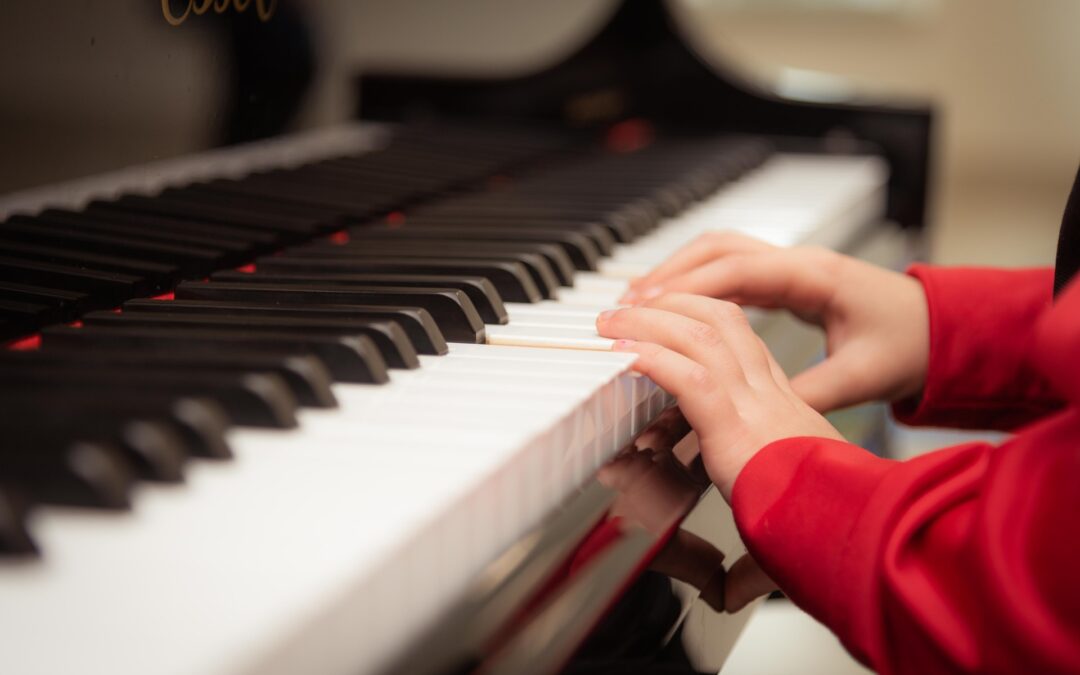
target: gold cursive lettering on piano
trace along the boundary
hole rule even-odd
[[[232,8],[237,12],[244,12],[253,4],[257,15],[261,21],[267,21],[273,16],[279,0],[187,0],[185,9],[178,15],[173,10],[171,0],[162,0],[161,4],[164,17],[168,23],[174,26],[178,26],[185,22],[191,15],[202,15],[212,10],[220,15]]]
[[[616,120],[623,116],[627,106],[626,95],[618,89],[609,87],[579,94],[568,99],[564,104],[563,108],[564,118],[573,125],[585,125]]]

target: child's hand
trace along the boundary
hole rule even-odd
[[[792,379],[791,386],[797,394],[819,412],[873,400],[895,400],[920,393],[925,381],[929,352],[928,312],[924,291],[917,280],[824,249],[805,247],[782,249],[742,235],[721,232],[700,237],[632,285],[622,302],[635,303],[672,292],[694,293],[759,307],[787,309],[807,321],[824,327],[827,335],[828,359]]]
[[[685,294],[668,294],[647,302],[644,306],[606,312],[598,318],[598,331],[604,336],[618,339],[614,348],[640,355],[633,368],[646,375],[677,398],[678,405],[698,435],[701,452],[707,473],[728,500],[740,470],[758,450],[774,440],[802,436],[841,438],[834,428],[791,390],[786,377],[752,329],[740,308],[733,303]]]

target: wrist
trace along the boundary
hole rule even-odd
[[[901,359],[906,377],[901,380],[899,388],[892,396],[892,400],[901,400],[914,397],[920,397],[925,386],[929,363],[930,342],[929,309],[924,287],[919,279],[909,275],[900,275],[904,285],[903,304],[899,315],[909,318],[904,333],[910,338],[905,350],[906,358]]]
[[[730,503],[732,492],[739,475],[753,457],[772,441],[764,441],[751,448],[746,448],[722,453],[721,457],[710,460],[703,447],[706,472],[725,500]]]
[[[706,445],[702,444],[702,454],[710,480],[715,484],[726,502],[730,503],[735,484],[746,467],[752,459],[771,445],[797,438],[819,439],[844,441],[844,437],[822,418],[820,418],[827,428],[806,429],[777,437],[763,438],[759,437],[752,442],[732,447],[715,457],[708,450]]]

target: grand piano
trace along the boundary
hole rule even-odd
[[[932,116],[928,108],[786,99],[707,57],[686,36],[678,5],[646,0],[596,3],[597,24],[555,56],[513,72],[452,73],[435,65],[345,67],[318,29],[356,15],[332,2],[165,0],[158,3],[12,3],[0,8],[5,113],[0,235],[0,654],[2,673],[218,674],[267,673],[691,673],[719,671],[751,612],[723,613],[723,570],[744,552],[726,506],[703,476],[694,437],[679,421],[672,399],[594,332],[596,313],[615,304],[627,282],[694,238],[716,231],[742,231],[782,245],[814,243],[895,265],[907,257],[925,219]],[[798,371],[820,355],[821,339],[786,317],[752,312],[752,322],[786,369]],[[130,111],[154,110],[157,96],[187,115],[171,134],[146,134]],[[353,100],[350,120],[322,120],[310,110],[329,80]],[[872,408],[837,420],[853,440],[873,445],[879,417]],[[60,86],[109,100],[87,116],[47,92]],[[214,87],[159,70],[173,62],[211,68]],[[150,67],[158,88],[137,86]],[[412,7],[417,22],[437,9]]]

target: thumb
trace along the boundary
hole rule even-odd
[[[725,610],[729,613],[737,612],[755,599],[779,589],[776,584],[750,555],[746,554],[733,563],[726,576],[724,602]]]
[[[821,362],[805,370],[790,380],[790,385],[795,394],[815,410],[823,414],[846,406],[864,402],[875,397],[874,392],[869,391],[865,373],[864,361],[852,348],[841,348]]]

